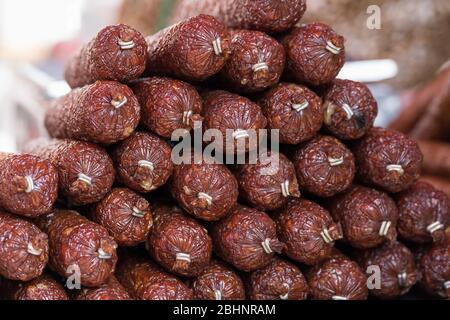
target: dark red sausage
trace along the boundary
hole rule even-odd
[[[358,144],[354,150],[359,175],[362,181],[366,183],[393,193],[407,189],[419,178],[421,169],[423,156],[416,141],[397,131],[380,128],[373,128],[369,132]]]
[[[193,163],[191,164],[183,164],[175,167],[171,189],[172,195],[183,208],[189,213],[197,218],[208,221],[216,221],[226,216],[237,202],[238,194],[238,185],[236,179],[227,167],[221,164],[205,163],[197,164]]]
[[[287,69],[289,76],[302,83],[316,86],[328,83],[335,79],[345,62],[345,57],[344,38],[327,25],[322,23],[312,23],[297,27],[282,40],[284,44],[287,56]]]
[[[362,137],[366,132],[372,128],[374,122],[378,112],[378,108],[377,103],[367,86],[363,83],[347,80],[343,80],[335,79],[324,97],[325,127],[329,132],[340,139],[357,139]]]
[[[333,205],[331,212],[335,220],[341,222],[345,240],[354,247],[363,249],[376,247],[387,241],[389,242],[395,240],[397,235],[396,229],[398,218],[398,211],[394,201],[386,193],[373,189],[360,186],[356,186],[343,196],[338,197]]]
[[[133,300],[129,294],[116,278],[115,276],[111,276],[104,284],[97,288],[84,288],[75,296],[76,300],[88,300],[92,301],[97,300]]]
[[[306,9],[306,0],[251,0],[253,1],[239,0],[181,0],[174,10],[174,16],[172,19],[175,21],[201,13],[211,14],[231,28],[241,28],[254,30],[258,30],[270,33],[280,33],[288,30],[294,26],[302,17]]]
[[[41,275],[48,261],[49,255],[49,247],[47,235],[39,230],[34,224],[20,218],[13,216],[8,213],[0,211],[0,275],[8,279],[24,281],[28,281]]]
[[[133,190],[143,193],[150,192],[160,187],[166,183],[171,175],[173,170],[173,165],[171,157],[172,150],[169,144],[154,134],[143,132],[136,132],[117,146],[113,151],[112,155],[117,173],[118,180]]]
[[[410,289],[419,280],[419,274],[416,268],[414,257],[407,247],[398,242],[392,242],[373,249],[363,251],[359,254],[358,261],[363,270],[367,270],[371,266],[380,267],[380,280],[381,288],[370,289],[370,293],[376,297],[389,299],[396,298],[407,293]]]
[[[450,203],[447,195],[443,192],[436,189],[428,183],[419,181],[414,184],[408,189],[396,195],[396,201],[399,212],[398,231],[401,237],[407,240],[420,243],[445,240],[445,230],[450,226]]]
[[[217,21],[214,17],[206,15],[199,15],[185,20],[158,32],[154,35],[146,38],[149,48],[146,75],[159,75],[172,76],[187,81],[202,81],[215,74],[223,67],[230,52],[230,37],[228,31],[224,25]]]
[[[238,205],[229,216],[214,225],[212,235],[215,247],[215,251],[220,257],[240,270],[248,272],[262,268],[268,265],[275,253],[281,253],[285,245],[279,241],[276,234],[276,226],[274,221],[265,213],[251,208]]]
[[[194,126],[194,122],[202,120],[201,114],[202,110],[202,100],[195,88],[188,83],[173,79],[160,77],[150,77],[132,83],[132,88],[138,99],[141,106],[141,124],[146,128],[165,138],[171,138],[173,132],[177,129],[185,129],[190,131]]]
[[[192,277],[197,276],[209,265],[212,253],[212,241],[206,229],[192,218],[186,216],[180,209],[169,207],[165,204],[156,204],[154,212],[154,226],[149,235],[146,246],[154,260],[170,272],[178,275]]]
[[[125,82],[138,78],[144,72],[147,58],[147,44],[144,37],[137,30],[122,24],[113,26],[109,26],[103,29],[69,61],[65,71],[65,78],[71,87],[80,87],[94,82],[98,80],[111,80]]]
[[[152,213],[149,202],[144,198],[138,194],[126,188],[115,188],[99,202],[91,212],[92,219],[107,229],[110,234],[120,246],[135,246],[145,241],[153,224],[153,220]]]
[[[118,279],[121,283],[135,299],[142,300],[193,300],[192,290],[187,287],[184,283],[174,276],[163,271],[149,260],[141,257],[129,256],[120,260],[117,272]]]
[[[355,175],[355,167],[354,156],[348,148],[338,140],[330,136],[319,136],[314,139],[299,147],[294,156],[293,162],[296,169],[298,181],[300,188],[320,197],[329,197],[346,190],[351,184]]]
[[[0,206],[12,213],[28,217],[36,217],[48,213],[52,208],[57,197],[58,185],[58,171],[49,161],[33,155],[23,154],[24,155],[0,153]]]
[[[55,100],[47,111],[45,117],[45,126],[51,137],[56,138],[70,138],[75,139],[108,145],[124,139],[131,135],[139,123],[140,117],[140,107],[137,99],[130,88],[117,82],[107,81],[98,81],[94,83],[74,90],[62,97]]]
[[[64,288],[61,284],[48,274],[44,274],[28,282],[10,281],[5,280],[1,283],[1,287],[0,291],[3,297],[7,300],[28,300],[26,301],[35,300],[69,300],[69,297]]]
[[[445,298],[450,298],[450,245],[448,241],[447,243],[437,244],[427,250],[423,255],[419,263],[419,269],[422,275],[421,284],[428,292],[436,296],[439,296]]]
[[[57,168],[59,177],[59,191],[63,195],[75,205],[84,205],[97,202],[103,198],[110,190],[114,181],[115,173],[112,161],[104,149],[93,144],[74,140],[57,140],[37,139],[24,148],[31,153],[36,154],[47,159]]]
[[[245,300],[245,290],[244,285],[240,277],[230,268],[223,263],[214,260],[201,274],[192,281],[191,287],[194,293],[194,298],[197,300]]]
[[[81,286],[92,287],[97,287],[105,283],[110,276],[114,272],[117,259],[116,249],[117,244],[105,228],[91,221],[74,211],[64,210],[55,210],[54,212],[40,219],[39,226],[49,235],[50,253],[50,257],[49,264],[52,269],[63,277],[67,278],[76,275],[79,270],[79,278]]]
[[[342,238],[342,230],[340,224],[336,224],[333,220],[328,211],[312,201],[300,199],[302,200],[291,200],[286,207],[278,213],[276,217],[278,234],[280,240],[286,244],[284,253],[292,259],[308,265],[314,265],[329,257],[333,251],[335,241]]]
[[[282,83],[267,92],[259,102],[263,112],[268,121],[268,129],[279,129],[279,138],[281,143],[290,144],[297,144],[312,139],[321,128],[324,118],[322,102],[319,96],[305,86],[289,83]]]
[[[282,259],[274,258],[269,265],[259,270],[252,272],[249,277],[249,299],[254,300],[306,300],[308,293],[308,285],[306,280],[301,271],[293,264]]]
[[[245,93],[261,91],[278,83],[285,66],[285,53],[284,48],[281,44],[271,37],[261,32],[246,30],[231,31],[231,54],[220,74],[221,82],[234,91]]]

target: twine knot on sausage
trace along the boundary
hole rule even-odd
[[[342,108],[345,112],[347,117],[347,120],[350,120],[354,115],[354,113],[351,107],[347,104],[343,104],[342,107]]]
[[[221,44],[221,38],[219,37],[212,42],[212,43],[214,51],[215,54],[219,56],[219,54],[220,56],[223,52]]]
[[[90,186],[92,185],[92,178],[82,173],[79,173],[78,176],[78,180],[79,180],[85,183]]]
[[[41,255],[43,251],[42,249],[38,249],[34,248],[33,244],[30,242],[29,244],[28,242],[27,248],[27,252],[32,255],[36,256],[40,256]]]
[[[282,194],[284,197],[288,197],[292,195],[291,194],[289,190],[290,183],[289,180],[287,180],[281,184],[281,188]]]
[[[402,272],[397,275],[398,279],[399,286],[403,288],[407,287],[407,274],[406,272]]]
[[[190,254],[184,253],[177,253],[176,256],[176,260],[179,261],[183,261],[189,263],[191,262],[191,258]]]
[[[154,164],[152,162],[145,160],[141,160],[138,162],[138,166],[141,167],[147,168],[152,171],[154,171],[155,167],[154,169]]]
[[[402,166],[397,164],[391,164],[386,166],[386,170],[390,172],[396,171],[397,172],[401,175],[405,174],[404,173],[404,170]]]
[[[126,50],[131,49],[135,47],[135,44],[133,40],[128,41],[124,41],[120,39],[118,40],[118,44],[122,50]]]
[[[183,116],[183,118],[182,123],[187,126],[191,125],[190,124],[190,120],[193,114],[193,111],[191,110],[187,111],[184,111]]]
[[[208,206],[211,206],[213,202],[213,198],[209,195],[207,193],[199,192],[197,196],[199,199],[204,200],[207,202]]]
[[[261,244],[264,250],[267,254],[269,254],[273,253],[273,251],[270,245],[270,240],[272,240],[268,238],[264,240]]]
[[[383,221],[379,230],[379,235],[381,236],[385,236],[387,235],[389,230],[392,223],[391,221]]]
[[[339,54],[342,49],[342,48],[339,47],[333,44],[331,40],[327,41],[326,49],[330,52],[337,55],[338,54]]]
[[[333,167],[338,166],[344,163],[344,158],[343,156],[339,158],[335,158],[329,157],[328,159],[329,165]]]
[[[99,248],[98,251],[98,258],[101,259],[106,259],[104,260],[110,259],[112,258],[112,254],[108,253],[103,250],[103,248]]]
[[[145,212],[141,210],[140,211],[137,207],[133,207],[132,210],[133,213],[131,214],[135,217],[139,218],[143,218],[145,216]]]
[[[324,241],[328,244],[334,242],[334,240],[330,233],[329,234],[329,230],[327,228],[323,229],[320,233],[320,234]]]
[[[290,288],[289,284],[285,283],[283,283],[283,288],[284,286],[287,290],[287,293],[283,295],[281,295],[279,296],[281,300],[288,300],[290,292]]]
[[[309,107],[309,102],[307,101],[304,102],[299,104],[293,104],[292,107],[295,111],[299,112],[304,110]]]
[[[236,129],[232,136],[235,140],[241,139],[244,138],[248,138],[249,136],[249,134],[247,130],[238,129],[237,131]]]
[[[427,226],[427,228],[426,228],[429,233],[432,234],[437,231],[444,228],[444,226],[440,221],[436,221]]]
[[[216,289],[215,291],[214,289],[215,300],[222,300],[222,293],[221,291]]]
[[[450,281],[446,281],[445,283],[444,281],[444,286],[446,289],[450,289]]]
[[[255,73],[263,70],[268,71],[269,69],[269,67],[267,63],[265,62],[260,62],[262,63],[257,63],[252,66],[253,73],[254,71]]]
[[[118,100],[114,99],[111,101],[111,105],[117,109],[118,109],[125,105],[128,101],[127,97],[122,98],[124,99]]]
[[[331,299],[334,300],[348,300],[348,298],[343,296],[335,295],[333,295]]]

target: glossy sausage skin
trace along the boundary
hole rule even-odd
[[[42,300],[69,300],[69,297],[62,285],[51,276],[47,274],[44,274],[28,282],[9,281],[5,280],[0,284],[2,288],[0,291],[2,296],[7,300],[24,300],[28,301],[35,300],[41,301]]]
[[[103,29],[69,61],[65,71],[65,79],[72,88],[79,87],[93,83],[98,80],[109,80],[125,82],[138,78],[144,72],[147,58],[147,44],[144,37],[136,30],[126,25],[120,24],[119,25],[109,26]]]
[[[111,300],[115,301],[122,300],[133,300],[129,294],[116,278],[115,276],[111,276],[104,284],[97,288],[84,288],[75,296],[76,300],[87,300],[91,301],[104,300]]]
[[[5,212],[0,211],[0,275],[11,280],[28,281],[38,277],[42,274],[44,269],[47,264],[49,256],[49,249],[48,236],[32,223]]]
[[[45,126],[51,137],[60,139],[65,138],[69,138],[107,145],[117,142],[126,138],[131,135],[139,123],[140,119],[140,107],[137,99],[130,88],[118,82],[106,81],[98,81],[94,83],[74,90],[66,95],[55,100],[47,111],[45,117]]]
[[[422,275],[421,284],[430,294],[448,299],[450,298],[450,244],[447,240],[447,243],[436,244],[425,251],[419,262],[419,269]]]
[[[146,75],[160,75],[171,76],[186,81],[195,82],[204,80],[220,71],[224,64],[230,52],[230,37],[227,28],[211,16],[204,14],[189,18],[174,25],[166,28],[153,35],[146,38],[149,48]]]
[[[58,170],[47,160],[34,155],[24,154],[8,154],[0,152],[0,206],[12,213],[32,218],[48,213],[52,209],[53,205],[56,200],[58,191]]]

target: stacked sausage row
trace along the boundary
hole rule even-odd
[[[66,80],[74,90],[53,102],[44,121],[51,138],[31,142],[21,155],[0,155],[0,255],[0,296],[9,299],[283,299],[366,299],[369,293],[380,298],[396,298],[408,292],[418,281],[431,295],[450,297],[450,252],[445,233],[450,221],[448,196],[418,180],[423,158],[417,142],[396,131],[373,127],[378,105],[365,84],[335,79],[345,60],[344,38],[324,23],[294,26],[305,12],[305,1],[221,1],[180,1],[178,12],[192,16],[147,38],[127,25],[107,26],[72,59],[66,70]],[[271,162],[259,157],[254,164],[228,166],[203,160],[180,164],[173,162],[173,144],[169,141],[174,133],[194,131],[200,123],[204,129],[218,129],[225,137],[231,128],[233,141],[222,149],[225,154],[253,151],[257,146],[248,139],[251,131],[278,130],[282,153],[270,150]],[[369,287],[367,270],[376,265],[381,273],[381,287]],[[185,159],[195,160],[197,154],[186,154]]]

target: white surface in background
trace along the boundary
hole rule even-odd
[[[14,75],[11,69],[6,66],[6,64],[0,61],[0,101],[3,101],[0,105],[0,151],[7,152],[16,152],[16,143],[14,126],[15,124],[15,109],[9,93],[11,92],[12,88],[15,83]]]
[[[341,70],[337,77],[337,78],[342,79],[347,79],[355,81],[364,82],[377,82],[393,78],[398,74],[398,68],[397,64],[394,60],[388,59],[378,59],[376,60],[356,61],[352,61],[346,62],[344,66]]]

